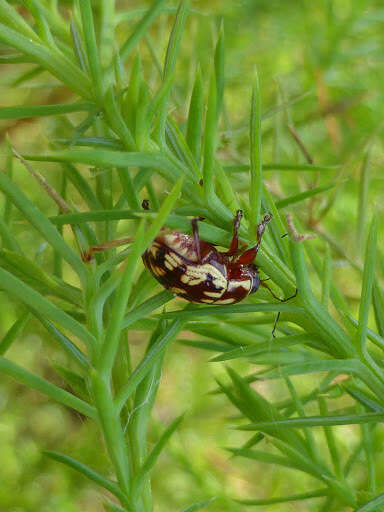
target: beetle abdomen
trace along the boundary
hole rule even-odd
[[[210,263],[199,263],[189,260],[163,243],[158,237],[143,255],[143,260],[145,265],[151,273],[165,288],[191,302],[208,303],[213,303],[218,301],[226,291],[228,283],[225,266],[218,264],[213,265]]]

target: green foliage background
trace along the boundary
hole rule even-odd
[[[196,12],[189,15],[177,64],[173,91],[174,117],[181,123],[184,119],[196,69],[195,62],[200,62],[203,81],[207,85],[220,22],[225,25],[226,83],[223,120],[219,137],[218,155],[221,160],[239,164],[247,162],[249,109],[254,67],[258,69],[263,110],[263,162],[307,162],[286,126],[293,126],[316,164],[337,166],[314,179],[311,173],[265,171],[265,181],[277,198],[286,198],[334,179],[334,187],[314,200],[308,200],[288,207],[302,219],[302,229],[318,232],[319,238],[311,243],[323,256],[325,239],[329,241],[333,253],[334,277],[357,317],[361,286],[361,263],[369,222],[374,212],[383,215],[384,184],[382,143],[384,10],[380,1],[364,0],[312,1],[244,0],[240,2],[204,0],[191,3]],[[230,457],[223,447],[240,445],[250,436],[229,428],[234,410],[223,395],[209,394],[215,387],[214,377],[225,378],[223,363],[207,363],[212,354],[178,343],[168,352],[150,434],[154,441],[167,423],[186,410],[186,416],[153,470],[153,485],[157,512],[179,510],[188,504],[220,495],[220,502],[209,505],[206,510],[236,512],[242,507],[229,498],[262,498],[306,491],[310,477],[243,459]],[[108,465],[98,430],[80,416],[5,377],[0,378],[0,510],[10,512],[38,511],[97,512],[104,510],[100,492],[76,472],[45,457],[41,450],[60,450],[103,472]],[[30,74],[30,65],[11,66],[2,62],[0,69],[1,105],[63,103],[71,99],[64,88],[56,87],[48,73]],[[24,153],[45,153],[51,140],[65,138],[66,128],[63,119],[46,117],[21,120],[0,120],[0,134],[2,142],[1,167],[7,166],[7,132],[15,148]],[[30,320],[29,328],[12,346],[8,357],[54,383],[63,384],[59,372],[53,372],[52,366],[64,363],[62,353],[49,344],[46,334],[34,320]],[[14,180],[45,213],[56,215],[58,209],[18,163],[14,170]],[[158,58],[163,61],[173,16],[163,15],[150,33]],[[334,429],[340,452],[353,452],[359,434],[359,426],[344,426]],[[1,334],[5,333],[19,315],[19,306],[0,293]],[[14,225],[16,236],[29,246],[32,254],[45,248],[21,217]],[[384,481],[384,467],[382,461],[383,431],[378,427],[373,440],[378,482]],[[143,73],[155,82],[157,71],[152,62],[148,45],[142,44]],[[42,162],[35,165],[59,191],[60,181],[54,165]],[[363,458],[352,473],[356,488],[365,488],[367,476]],[[301,394],[314,388],[313,376],[298,377]],[[383,279],[383,249],[381,224],[378,251],[378,279]],[[120,25],[118,36],[123,41],[133,22],[129,19]],[[296,510],[318,510],[318,504],[313,501],[298,503]],[[265,392],[276,398],[283,391],[277,386],[265,384]],[[141,333],[137,330],[134,349],[139,355],[143,342]],[[244,373],[249,364],[237,360],[231,366]],[[132,2],[122,1],[117,4],[120,13],[132,7]],[[247,190],[247,181],[238,173],[239,189]],[[320,279],[310,275],[316,291],[320,290]],[[276,512],[287,510],[287,504],[275,505]],[[72,114],[72,122],[78,122],[82,115]],[[79,198],[75,196],[71,200],[79,206]],[[276,109],[282,103],[290,107]],[[139,9],[145,2],[136,2]]]

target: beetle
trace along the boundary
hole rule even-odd
[[[239,232],[243,211],[237,209],[233,223],[233,237],[228,251],[224,252],[218,251],[213,244],[200,239],[198,227],[198,219],[191,219],[193,236],[177,232],[168,232],[163,229],[144,253],[142,257],[145,266],[157,281],[168,290],[185,300],[196,303],[215,304],[233,304],[241,301],[249,295],[254,293],[262,286],[268,289],[273,296],[280,301],[287,301],[276,296],[260,277],[258,268],[253,262],[258,252],[265,229],[272,218],[272,214],[266,214],[261,222],[257,227],[257,242],[255,246],[243,251],[239,250]]]

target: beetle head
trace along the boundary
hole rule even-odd
[[[260,285],[260,276],[258,271],[258,267],[254,264],[249,264],[248,266],[247,264],[247,269],[252,282],[251,290],[250,290],[249,294],[255,293],[258,289]]]

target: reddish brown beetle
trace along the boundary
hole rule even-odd
[[[228,252],[220,252],[210,243],[200,240],[197,219],[192,220],[193,236],[177,232],[160,232],[142,256],[144,264],[150,272],[166,289],[191,302],[213,304],[231,304],[239,302],[249,295],[256,292],[260,286],[267,288],[274,297],[281,301],[260,278],[258,268],[253,262],[258,252],[267,223],[272,219],[272,214],[267,214],[257,228],[257,242],[255,246],[243,252],[239,251],[239,230],[243,211],[237,210],[233,225],[233,237]]]

